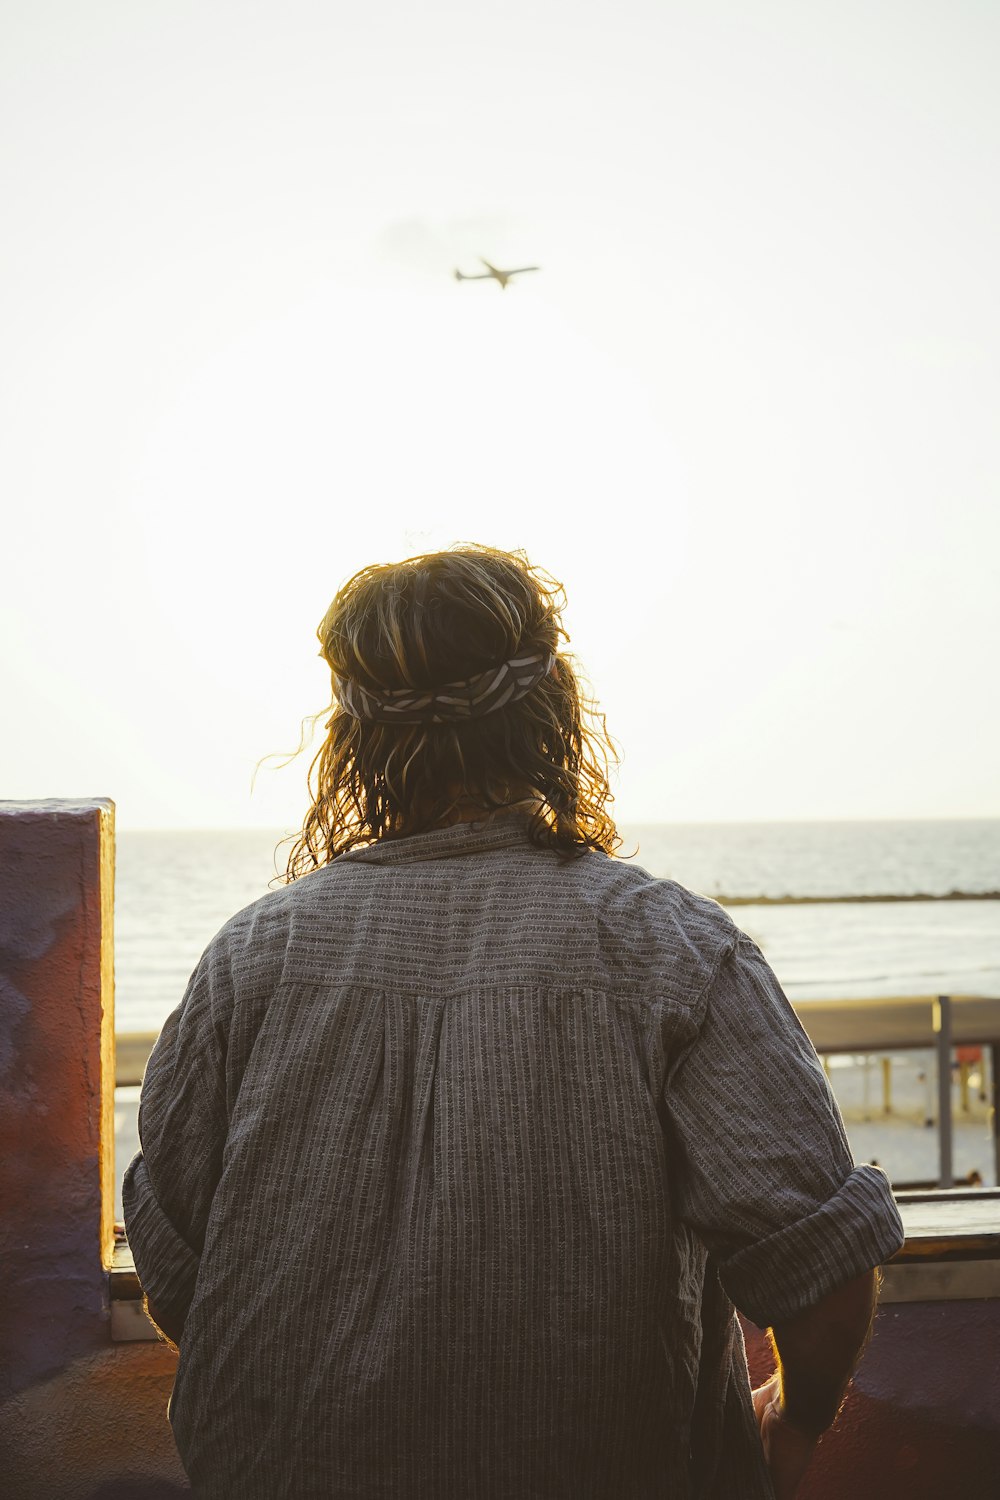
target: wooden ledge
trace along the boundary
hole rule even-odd
[[[956,1189],[936,1192],[899,1192],[897,1199],[906,1237],[903,1247],[884,1269],[880,1299],[881,1303],[934,1302],[989,1299],[1000,1296],[1000,1191],[993,1189]]]
[[[915,1263],[1000,1259],[1000,1190],[959,1188],[932,1192],[899,1192],[896,1197],[906,1237],[904,1245],[891,1262],[892,1266]]]
[[[957,1189],[930,1193],[904,1191],[896,1195],[906,1237],[903,1247],[884,1268],[880,1302],[885,1303],[975,1300],[1000,1296],[1000,1189]],[[109,1271],[109,1290],[112,1312],[112,1336],[114,1340],[156,1340],[156,1333],[142,1310],[142,1291],[124,1231],[116,1225],[114,1255]]]
[[[112,1262],[109,1268],[109,1293],[112,1301],[141,1301],[143,1293],[135,1268],[132,1253],[124,1233],[116,1225],[115,1232],[115,1241]]]

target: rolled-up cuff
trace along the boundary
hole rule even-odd
[[[166,1217],[154,1194],[145,1160],[140,1152],[131,1162],[123,1179],[122,1196],[126,1235],[141,1286],[152,1304],[178,1326],[183,1324],[193,1297],[200,1259]]]
[[[867,1165],[855,1168],[837,1191],[814,1212],[733,1255],[719,1267],[720,1282],[735,1306],[761,1328],[793,1318],[830,1292],[890,1258],[903,1245],[904,1231],[888,1179],[881,1169]]]

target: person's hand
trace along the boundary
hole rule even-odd
[[[793,1500],[803,1476],[815,1451],[818,1439],[801,1432],[792,1426],[782,1414],[780,1392],[780,1377],[776,1372],[766,1384],[753,1391],[752,1397],[765,1456],[770,1472],[776,1500]]]
[[[161,1335],[163,1340],[178,1352],[182,1330],[173,1320],[162,1313],[150,1300],[147,1295],[143,1295],[143,1306],[147,1316]]]

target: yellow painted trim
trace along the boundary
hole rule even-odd
[[[100,975],[101,997],[99,1161],[101,1205],[100,1224],[100,1250],[104,1267],[110,1268],[114,1252],[115,1160],[115,1095],[116,1073],[114,1013],[114,929],[115,809],[113,801],[105,800],[98,807],[100,906]]]

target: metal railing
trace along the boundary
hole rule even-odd
[[[995,1180],[1000,1185],[1000,997],[942,995],[856,1000],[830,999],[793,1002],[793,1007],[820,1056],[849,1055],[871,1057],[909,1050],[933,1050],[937,1057],[939,1188],[948,1189],[954,1185],[954,1126],[952,1110],[952,1055],[954,1046],[978,1046],[990,1051],[992,1086],[992,1126]],[[116,1038],[116,1085],[139,1085],[158,1032],[117,1033]]]

